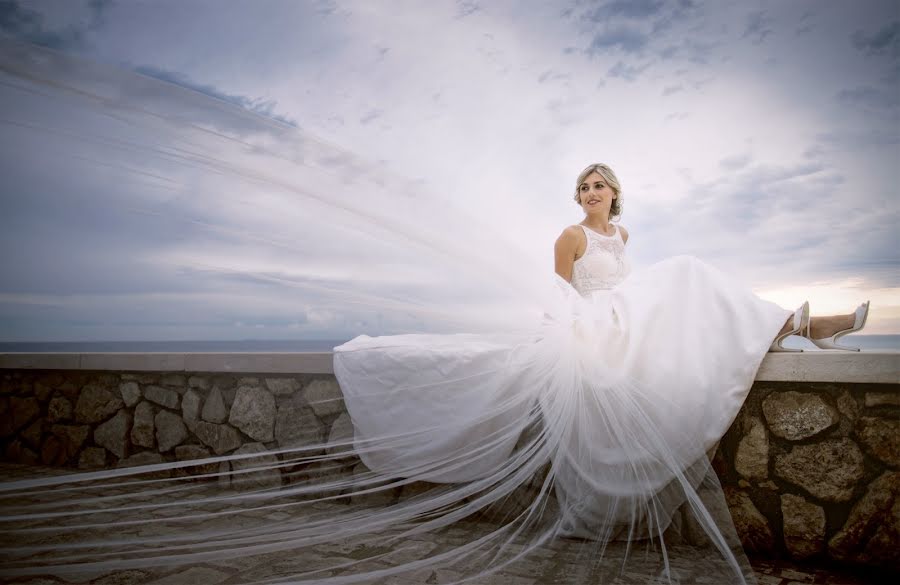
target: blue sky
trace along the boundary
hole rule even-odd
[[[226,105],[252,110],[282,129],[265,139],[287,144],[282,124],[292,125],[374,172],[401,178],[477,217],[490,232],[464,234],[468,241],[515,241],[515,263],[552,269],[552,243],[563,227],[582,219],[569,194],[578,171],[590,162],[608,162],[623,182],[630,255],[638,268],[677,253],[692,253],[733,273],[764,296],[791,308],[809,297],[814,313],[848,312],[867,297],[874,301],[867,333],[900,333],[900,264],[897,230],[900,145],[900,6],[897,2],[669,2],[640,0],[603,2],[20,2],[0,1],[0,34],[100,65],[99,71],[128,71],[143,77],[123,75],[113,92],[125,102],[169,109],[174,95],[186,122],[214,124]],[[121,132],[108,117],[71,115],[0,83],[4,123],[0,169],[9,179],[2,193],[3,275],[0,279],[0,340],[130,340],[340,337],[414,327],[389,309],[380,313],[323,302],[321,291],[285,286],[280,277],[301,274],[334,279],[351,252],[321,232],[287,199],[259,197],[253,203],[254,214],[239,204],[250,192],[206,200],[197,193],[228,192],[214,177],[163,166],[132,173],[127,189],[104,180],[94,157],[89,178],[63,137],[51,144],[15,122],[29,118],[78,132]],[[403,298],[405,283],[434,277],[407,252],[396,254],[397,272],[371,274],[372,292]],[[167,181],[204,181],[193,196],[158,197]],[[102,151],[122,165],[140,166],[124,152]],[[231,132],[240,133],[233,110],[227,112]],[[190,88],[182,95],[160,87]],[[141,191],[153,182],[155,198]]]

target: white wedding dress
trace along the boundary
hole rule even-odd
[[[702,511],[711,507],[697,491],[698,485],[712,474],[706,452],[715,447],[741,408],[763,357],[790,312],[757,297],[727,275],[691,256],[676,256],[632,273],[619,228],[609,237],[584,227],[589,246],[575,263],[571,285],[557,277],[558,293],[539,328],[531,334],[360,336],[334,349],[334,368],[354,426],[356,450],[366,465],[380,475],[449,483],[498,480],[511,474],[509,459],[531,472],[550,460],[550,482],[559,504],[555,535],[573,535],[603,541],[660,537],[685,499],[720,551],[728,547],[721,538],[723,518],[710,519]],[[534,456],[523,458],[523,432],[537,427],[540,433],[525,433]],[[520,477],[505,484],[501,495],[527,479]]]

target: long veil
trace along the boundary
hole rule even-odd
[[[76,473],[31,469],[0,484],[4,577],[52,574],[80,578],[120,571],[220,563],[233,568],[252,558],[265,558],[265,570],[243,579],[260,583],[489,582],[499,573],[511,582],[534,582],[535,563],[553,566],[556,582],[755,582],[710,461],[710,434],[685,427],[674,442],[657,431],[670,422],[650,418],[633,389],[639,384],[583,352],[603,350],[602,320],[578,334],[592,343],[575,344],[572,329],[584,308],[574,290],[469,211],[411,181],[388,175],[362,157],[291,126],[187,89],[37,47],[4,41],[0,47],[0,96],[4,131],[9,137],[2,164],[11,197],[18,182],[36,183],[66,210],[78,209],[80,197],[102,197],[111,225],[121,214],[137,217],[172,235],[171,244],[137,261],[178,271],[186,283],[199,276],[254,283],[260,304],[293,305],[341,316],[351,327],[376,311],[385,329],[427,340],[433,368],[404,369],[402,348],[368,372],[351,370],[361,361],[341,361],[342,352],[372,351],[349,342],[336,354],[335,375],[372,380],[361,392],[320,401],[326,409],[344,400],[354,425],[327,436],[298,432],[295,446],[224,454],[209,458]],[[397,417],[392,432],[364,428],[362,412]],[[71,179],[55,185],[40,170],[52,164]],[[418,419],[401,416],[412,409],[424,414]],[[403,341],[400,335],[384,338],[386,345]]]

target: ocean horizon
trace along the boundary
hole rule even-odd
[[[56,342],[0,342],[0,353],[55,353],[59,352],[98,353],[257,353],[326,352],[350,339],[292,340],[267,340],[249,339],[243,340],[215,341],[211,340],[177,341],[78,341]],[[842,343],[872,351],[900,351],[900,335],[848,335],[841,339]],[[816,350],[814,346],[800,338],[792,337],[783,344],[788,347]]]

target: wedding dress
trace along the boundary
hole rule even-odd
[[[367,467],[387,477],[410,476],[434,482],[468,482],[493,478],[516,451],[521,435],[534,420],[529,414],[536,405],[543,431],[532,447],[551,463],[550,482],[560,505],[554,536],[575,536],[602,541],[660,537],[670,525],[675,510],[686,501],[701,519],[706,506],[697,496],[698,485],[712,474],[707,456],[734,420],[749,390],[762,359],[790,312],[759,298],[725,274],[695,258],[681,255],[631,273],[620,229],[608,237],[582,225],[588,244],[583,256],[575,261],[571,285],[557,277],[557,295],[539,328],[530,335],[409,335],[378,337],[360,336],[334,349],[334,366],[355,431],[357,451]],[[717,525],[707,519],[703,528],[726,549]],[[728,582],[749,579],[734,563]],[[716,522],[729,524],[727,515]]]
[[[224,288],[253,282],[253,303],[288,310],[303,302],[318,316],[376,310],[407,335],[359,336],[334,350],[334,367],[353,426],[353,437],[307,437],[300,444],[256,452],[61,475],[52,473],[0,483],[5,562],[3,576],[79,573],[215,562],[231,563],[258,554],[317,555],[314,565],[293,571],[275,563],[272,574],[257,578],[336,583],[376,582],[424,569],[451,566],[460,578],[490,576],[532,554],[542,558],[567,542],[582,542],[584,568],[595,582],[615,582],[624,573],[634,582],[753,582],[708,455],[736,416],[769,345],[789,312],[760,299],[730,277],[695,258],[680,256],[632,271],[619,230],[609,237],[584,228],[588,243],[569,284],[492,229],[480,229],[476,214],[456,211],[451,201],[389,176],[376,166],[298,129],[173,85],[29,45],[3,42],[0,46],[0,88],[9,140],[3,171],[11,185],[29,185],[50,209],[80,209],[103,195],[103,211],[120,220],[150,222],[168,237],[168,248],[145,250],[141,261],[194,286],[192,279],[218,276]],[[208,493],[210,483],[186,482],[183,469],[202,466],[206,478],[228,477],[247,460],[255,461],[251,473],[294,474],[283,486]],[[365,205],[348,205],[338,197],[351,180],[365,185]],[[67,180],[55,182],[43,163],[48,152]],[[329,557],[351,543],[364,558]],[[110,242],[94,258],[103,263],[118,244]],[[109,262],[109,282],[120,282],[118,263]],[[414,546],[426,533],[434,536],[427,546]]]

